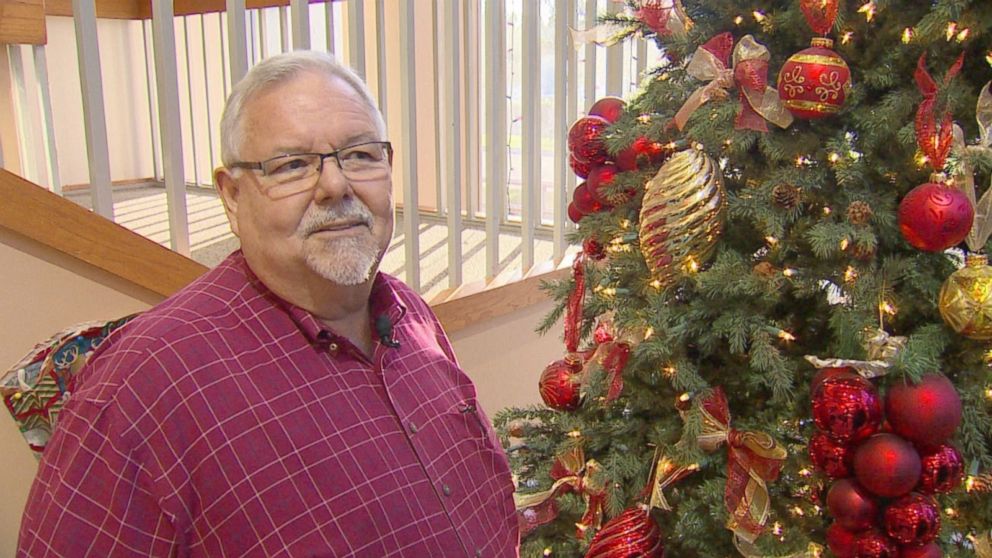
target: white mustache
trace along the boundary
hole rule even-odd
[[[330,226],[343,222],[358,221],[371,229],[373,224],[373,217],[371,212],[365,204],[354,198],[346,198],[332,208],[320,208],[311,206],[304,215],[298,229],[303,237]]]

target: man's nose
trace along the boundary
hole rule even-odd
[[[326,198],[339,198],[345,196],[351,189],[350,181],[345,176],[337,161],[336,157],[331,155],[324,157],[315,188],[315,198],[319,201]]]

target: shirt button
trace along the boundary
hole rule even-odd
[[[477,549],[475,553],[476,558],[477,557],[481,557],[482,555],[482,549]]]
[[[449,485],[445,484],[443,485],[442,486],[442,491],[445,496],[450,496],[452,492],[452,491]]]
[[[336,343],[331,342],[328,346],[328,351],[333,354],[336,354],[339,349],[339,345]]]
[[[410,421],[408,424],[408,429],[410,433],[414,433],[414,434],[418,431],[418,427],[417,426],[414,422]]]

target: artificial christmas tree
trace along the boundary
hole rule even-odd
[[[862,556],[992,556],[992,380],[987,332],[992,280],[951,275],[964,265],[964,237],[976,262],[992,231],[992,195],[978,196],[974,184],[989,184],[992,159],[992,2],[981,0],[627,0],[628,11],[604,17],[603,24],[623,27],[617,38],[639,33],[654,40],[665,54],[663,65],[650,71],[639,94],[623,103],[611,98],[577,122],[569,137],[573,168],[588,177],[593,165],[615,162],[594,192],[576,194],[578,230],[572,239],[596,251],[578,259],[572,279],[547,286],[560,305],[544,322],[542,331],[566,315],[566,349],[582,403],[563,411],[542,407],[506,410],[497,416],[518,479],[524,556],[608,555],[622,540],[640,540],[639,552],[678,558]],[[832,50],[807,57],[812,30],[821,51],[832,37]],[[609,339],[592,333],[606,318],[611,325]],[[811,91],[795,89],[799,79],[818,81]]]

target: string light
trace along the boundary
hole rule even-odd
[[[879,305],[879,310],[883,313],[888,315],[893,316],[897,313],[897,309],[890,302],[883,300]]]
[[[870,23],[873,19],[876,13],[876,6],[874,1],[869,1],[864,4],[858,9],[858,13],[864,14],[866,18],[866,21]]]
[[[649,326],[645,331],[644,335],[644,339],[646,340],[653,336],[654,332],[654,328]]]
[[[806,468],[805,468],[798,470],[798,474],[803,477],[808,477],[812,476],[812,471]]]
[[[812,161],[809,157],[803,156],[799,156],[796,160],[796,166],[799,167],[811,165]]]
[[[853,282],[858,276],[857,272],[853,266],[848,266],[844,274],[844,280],[849,283]]]
[[[849,239],[845,238],[840,241],[839,246],[840,250],[843,251],[847,250],[849,246]]]
[[[853,32],[849,31],[845,32],[841,35],[841,43],[844,44],[848,44],[851,40],[853,37]]]
[[[690,256],[687,260],[684,267],[688,272],[693,273],[698,272],[700,266],[698,262],[694,258]]]
[[[987,63],[991,66],[992,66],[992,51],[990,51],[990,52],[986,54],[985,59]]]
[[[733,20],[736,25],[740,25],[742,24],[744,20],[743,16],[739,15],[738,15]]]
[[[968,37],[970,34],[970,30],[969,28],[965,28],[965,29],[959,32],[956,37],[956,41],[960,43],[965,41]]]
[[[806,515],[804,511],[801,507],[797,505],[790,510],[792,513],[794,515],[802,517]]]
[[[543,555],[546,556],[551,556],[552,554],[552,549],[550,548],[545,548],[543,552]]]
[[[957,511],[956,509],[951,507],[946,507],[948,508],[945,508],[944,512],[948,517],[953,518],[957,516]]]
[[[669,379],[673,378],[676,374],[676,368],[670,365],[663,368],[662,372],[665,377]]]
[[[657,290],[661,290],[662,289],[662,285],[660,281],[658,280],[653,280],[648,284],[652,287]]]
[[[987,387],[989,388],[986,388],[984,393],[985,397],[991,401],[992,401],[992,387]]]
[[[834,152],[829,155],[829,158],[830,162],[835,163],[839,162],[841,158],[841,155],[835,152]]]
[[[829,207],[824,207],[823,209],[823,213],[825,216],[829,216],[832,212],[831,208]]]
[[[759,23],[760,23],[764,22],[767,16],[761,11],[760,10],[756,10],[752,12],[752,14],[755,20]]]
[[[576,439],[581,437],[581,431],[580,431],[576,429],[571,431],[567,433],[567,436]]]
[[[659,81],[666,81],[671,78],[670,77],[670,73],[668,72],[664,72],[658,77]]]
[[[912,40],[913,36],[913,31],[911,27],[906,27],[902,33],[902,43],[907,44]]]
[[[927,165],[929,158],[924,154],[918,153],[915,159],[917,166],[921,168]]]
[[[953,21],[948,23],[946,30],[946,40],[951,41],[954,37],[957,32],[957,23]]]
[[[778,240],[776,237],[772,236],[766,236],[765,239],[767,243],[771,246],[774,246],[778,244]]]
[[[778,337],[784,341],[790,342],[796,340],[796,337],[790,333],[784,330],[779,330]]]
[[[783,531],[783,527],[780,523],[776,521],[773,525],[772,528],[772,533],[777,536],[781,535]]]
[[[785,268],[782,273],[784,276],[788,277],[792,277],[798,273],[795,269],[787,268]]]

